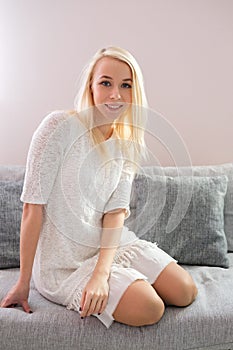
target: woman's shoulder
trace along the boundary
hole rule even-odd
[[[81,123],[78,117],[78,115],[76,111],[72,110],[54,110],[46,115],[42,120],[39,125],[35,132],[35,134],[50,134],[54,132],[59,130],[59,129],[64,131],[67,130],[71,129],[73,127],[74,123],[80,128],[81,127]]]
[[[43,126],[54,129],[59,126],[65,122],[67,122],[69,119],[70,118],[74,117],[74,114],[71,114],[70,111],[60,110],[54,110],[46,115],[42,120],[40,125]]]

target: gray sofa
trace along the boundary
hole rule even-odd
[[[143,327],[130,327],[116,322],[108,329],[92,316],[82,320],[75,312],[50,302],[38,293],[32,281],[29,300],[33,314],[26,314],[21,307],[0,309],[0,350],[54,349],[58,350],[99,349],[139,349],[175,350],[196,349],[233,349],[233,200],[233,164],[215,166],[192,167],[193,173],[187,168],[182,169],[181,178],[174,168],[145,167],[134,181],[131,196],[131,215],[124,224],[130,229],[135,230],[144,239],[157,240],[159,245],[179,260],[182,266],[190,272],[198,287],[199,293],[195,302],[187,308],[166,307],[165,313],[159,324]],[[16,281],[19,274],[19,235],[22,204],[19,200],[25,171],[24,166],[0,166],[0,301]],[[173,212],[173,233],[168,233],[164,227],[170,203],[176,204],[175,198],[181,198],[177,206],[179,210]],[[162,208],[166,211],[159,216],[155,208]],[[158,195],[163,196],[166,200],[160,201]],[[192,186],[192,199],[188,194]],[[195,181],[190,185],[191,174]],[[187,206],[186,215],[181,219]],[[164,240],[166,233],[171,235]],[[224,220],[224,232],[221,226]],[[176,221],[180,214],[178,226]],[[150,221],[153,216],[158,219]],[[208,237],[202,240],[203,235]]]

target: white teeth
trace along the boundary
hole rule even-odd
[[[111,109],[116,110],[122,107],[122,105],[112,105],[106,104],[107,107]]]

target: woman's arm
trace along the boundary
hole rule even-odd
[[[8,293],[1,303],[0,307],[7,307],[11,306],[15,304],[21,304],[25,312],[30,312],[30,308],[28,304],[28,298],[30,286],[30,281],[32,272],[32,268],[37,245],[42,224],[43,216],[43,205],[24,203],[21,223],[20,238],[20,273],[19,278],[16,284]]]
[[[25,203],[23,209],[22,219],[21,223],[20,244],[20,274],[19,279],[20,281],[29,285],[31,277],[32,272],[32,268],[36,250],[43,219],[43,205]]]
[[[125,214],[125,209],[119,209],[112,212],[106,213],[103,217],[103,222],[102,227],[103,227],[101,239],[101,246],[98,259],[91,278],[83,291],[80,306],[81,304],[81,317],[89,316],[92,314],[98,313],[99,314],[103,312],[105,308],[107,303],[109,290],[108,281],[110,273],[111,267],[115,254],[117,248],[119,243],[124,222]]]

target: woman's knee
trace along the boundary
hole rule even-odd
[[[157,297],[156,298],[150,299],[145,299],[140,306],[140,312],[138,313],[136,312],[133,316],[131,325],[137,326],[152,325],[158,323],[164,314],[165,308],[164,304],[161,298]]]
[[[164,303],[161,298],[157,298],[154,300],[150,300],[145,307],[145,311],[144,314],[146,319],[145,321],[147,325],[151,325],[156,323],[159,322],[162,317],[164,313],[165,309]]]
[[[181,284],[179,293],[176,304],[178,306],[187,306],[189,305],[195,300],[198,293],[197,287],[196,286],[194,282],[191,278],[187,278],[189,279],[185,279]]]
[[[119,322],[127,324],[133,326],[138,326],[151,325],[157,323],[162,317],[164,313],[165,308],[164,304],[162,300],[154,290],[148,282],[142,280],[138,280],[128,287],[128,288],[121,299],[113,315],[114,319]]]
[[[195,284],[190,274],[180,266],[173,262],[164,269],[155,282],[153,286],[161,298],[162,298],[166,305],[186,306],[192,303],[195,299],[197,295],[197,289]]]

